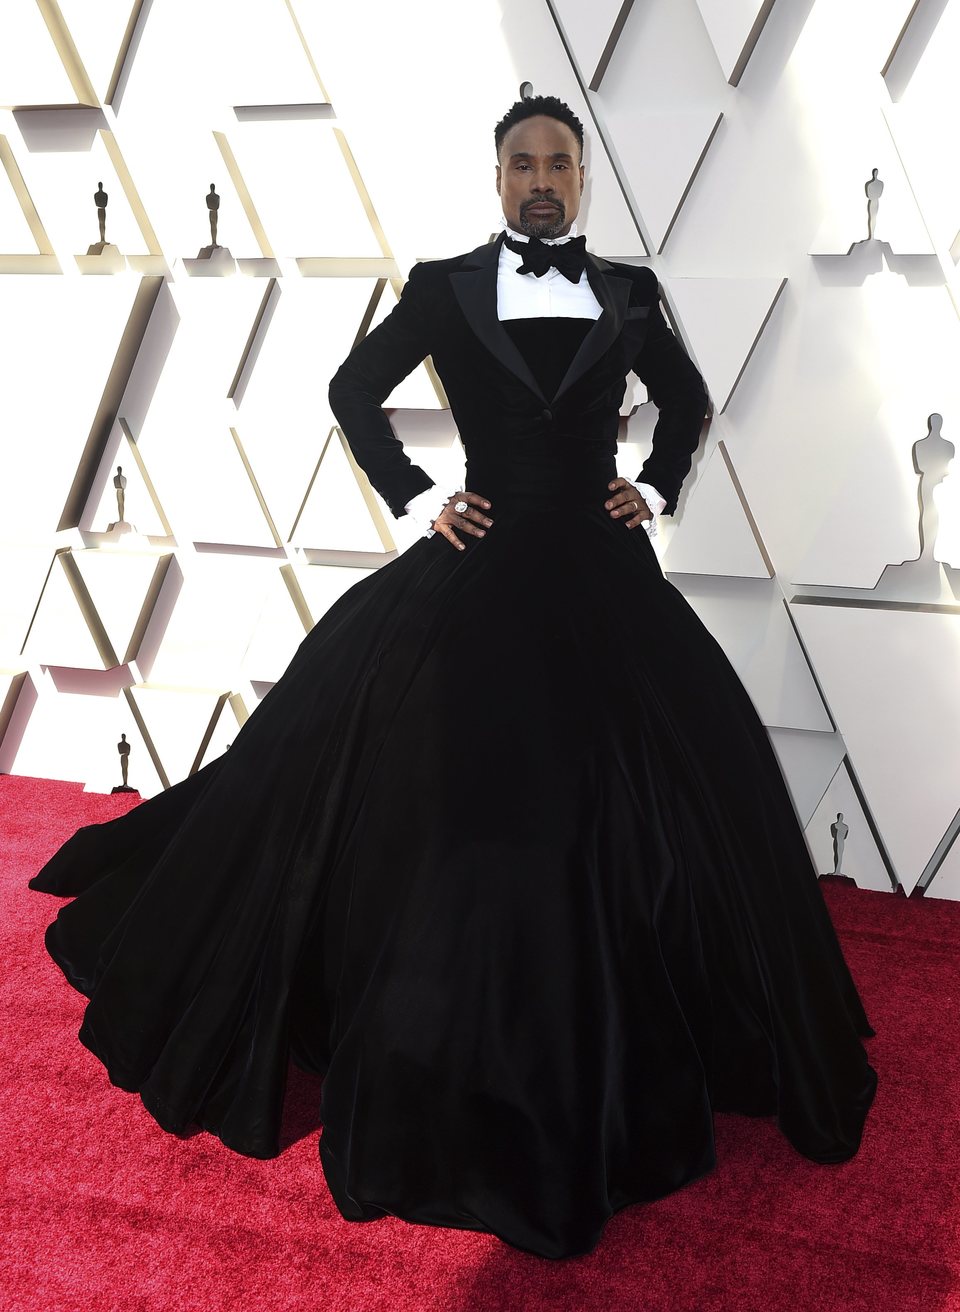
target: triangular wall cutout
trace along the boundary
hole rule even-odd
[[[277,152],[277,125],[270,121],[243,121],[230,129],[229,140],[221,133],[217,141],[227,160],[236,190],[263,254],[286,250],[302,257],[322,256],[346,258],[389,259],[390,254],[344,134],[320,121],[287,119],[284,124],[282,153]],[[298,174],[296,205],[289,202],[288,158],[310,159],[313,167]]]
[[[118,475],[127,481],[123,490],[124,520],[134,525],[141,536],[172,537],[173,529],[164,511],[142,454],[125,419],[120,417],[108,452],[104,456],[94,481],[92,491],[79,522],[81,530],[95,534],[108,532],[109,525],[119,520],[119,503],[114,480]]]
[[[30,660],[46,665],[98,670],[110,669],[134,660],[167,571],[173,558],[171,554],[103,549],[57,551],[22,652]]]
[[[153,257],[156,262],[144,261],[128,248],[125,253],[129,257],[133,253],[141,272],[163,272],[163,254],[160,244],[128,166],[120,150],[119,144],[113,132],[101,129],[98,133],[109,158],[141,235],[147,255]]]
[[[64,567],[73,570],[73,584],[84,611],[88,600],[94,611],[88,620],[94,633],[103,630],[117,659],[109,663],[121,665],[136,659],[145,632],[174,556],[172,552],[160,555],[150,552],[100,548],[66,553],[60,558]]]
[[[388,523],[374,491],[353,456],[338,427],[334,427],[328,437],[289,539],[297,545],[309,549],[383,553],[396,549]]]
[[[65,109],[98,107],[99,103],[81,62],[56,0],[4,0],[0,54],[0,108],[17,109]],[[89,6],[98,10],[105,6]]]
[[[96,633],[91,630],[72,585],[72,575],[60,560],[64,552],[56,552],[22,650],[22,655],[30,662],[81,669],[102,670],[115,664],[115,655],[101,626]]]
[[[802,827],[808,824],[844,756],[844,744],[839,734],[777,728],[772,728],[769,733]]]
[[[281,548],[282,542],[249,461],[236,428],[231,427],[225,431],[221,428],[198,430],[190,476],[193,493],[193,537],[195,542]],[[209,495],[207,490],[214,488],[217,494]]]
[[[774,0],[696,0],[724,74],[730,84],[737,85],[758,41],[764,25],[774,4]]]
[[[99,0],[95,6],[87,0],[58,0],[58,6],[69,34],[75,57],[85,71],[84,75],[103,104],[111,104],[144,4],[144,0]]]
[[[721,441],[708,461],[684,508],[682,517],[674,529],[662,560],[666,572],[731,576],[749,578],[771,578],[774,570],[743,494],[725,446]]]
[[[91,674],[51,669],[43,673],[38,686],[39,694],[28,719],[14,762],[15,773],[49,779],[75,780],[84,785],[84,791],[107,793],[122,783],[122,758],[117,749],[123,733],[129,746],[128,784],[146,798],[162,790],[163,785],[123,684],[124,672]]]
[[[562,25],[569,49],[580,70],[582,78],[590,90],[597,90],[632,6],[633,0],[591,0],[591,4],[583,4],[581,0],[554,0],[552,8]]]
[[[783,594],[775,579],[757,580],[676,574],[670,576],[670,582],[680,590],[714,638],[718,641],[748,691],[765,726],[809,730],[831,733],[834,729],[785,606]]]
[[[166,786],[179,782],[198,768],[215,723],[222,711],[228,695],[215,689],[189,689],[165,687],[161,685],[139,684],[126,689],[128,699],[137,709],[141,718],[143,731],[155,757],[154,763]]]
[[[837,852],[832,826],[846,825],[840,857],[839,874],[853,878],[859,887],[888,892],[893,892],[893,884],[878,848],[845,762],[842,762],[805,829],[808,844],[819,874],[833,874],[835,869]]]
[[[670,232],[723,117],[721,113],[711,109],[669,110],[655,111],[633,110],[616,112],[610,109],[607,115],[608,127],[626,177],[640,179],[643,186],[636,191],[635,199],[651,240],[658,251],[663,250]]]
[[[718,412],[725,409],[744,371],[787,281],[786,277],[747,279],[723,278],[669,278],[665,288],[666,294],[673,303],[680,323],[702,372]]]
[[[792,612],[866,799],[905,892],[910,894],[960,805],[960,784],[956,769],[956,745],[960,740],[960,698],[956,676],[960,661],[960,615],[929,612],[813,604],[793,604]]]
[[[0,175],[0,273],[60,272],[60,267],[51,243],[6,137],[0,133],[0,165],[4,171]]]

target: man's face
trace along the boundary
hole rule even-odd
[[[554,238],[566,235],[578,213],[584,182],[584,165],[578,164],[579,144],[572,130],[565,124],[547,115],[536,115],[515,124],[503,138],[496,170],[496,185],[505,218],[512,228],[531,237]]]

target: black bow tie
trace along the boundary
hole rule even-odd
[[[542,276],[553,266],[574,284],[579,282],[585,266],[585,235],[581,235],[559,244],[549,245],[535,237],[526,242],[520,242],[506,235],[505,243],[510,249],[524,258],[516,271],[521,274],[532,273],[538,278]]]

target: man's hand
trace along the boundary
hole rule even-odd
[[[637,490],[624,477],[617,477],[607,487],[614,494],[604,504],[604,508],[608,509],[612,518],[622,518],[628,516],[626,523],[628,528],[633,528],[653,518],[652,512]]]
[[[460,550],[465,549],[465,544],[454,531],[454,526],[479,537],[484,536],[487,528],[494,522],[482,512],[490,507],[491,503],[479,494],[467,491],[453,493],[441,512],[433,522],[432,527]],[[467,509],[461,513],[453,509],[456,502],[468,502]]]

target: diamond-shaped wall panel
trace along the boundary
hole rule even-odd
[[[888,892],[894,888],[891,877],[877,845],[872,827],[863,808],[845,762],[837,771],[805,829],[807,841],[819,873],[844,875],[853,879],[859,887]],[[838,849],[838,833],[843,839]]]
[[[293,528],[291,540],[300,546],[316,549],[340,549],[361,552],[386,552],[395,548],[390,527],[372,488],[352,457],[340,429],[333,428],[325,444],[302,509]]]
[[[786,284],[786,278],[740,279],[687,277],[670,279],[666,294],[674,307],[703,373],[716,408],[721,412],[726,408]]]
[[[819,695],[815,681],[786,612],[783,596],[775,580],[752,580],[679,574],[670,576],[670,581],[681,591],[710,632],[717,638],[750,694],[763,721],[768,728],[803,729],[829,733],[834,727]]]
[[[871,810],[879,826],[897,874],[907,894],[913,889],[940,839],[960,806],[960,777],[956,769],[956,745],[960,740],[960,688],[956,677],[960,664],[960,615],[832,605],[797,604],[792,610]]]
[[[703,574],[753,578],[771,578],[774,571],[724,445],[721,441],[708,461],[693,490],[684,511],[682,531],[673,535],[664,556],[664,568],[671,573]]]

